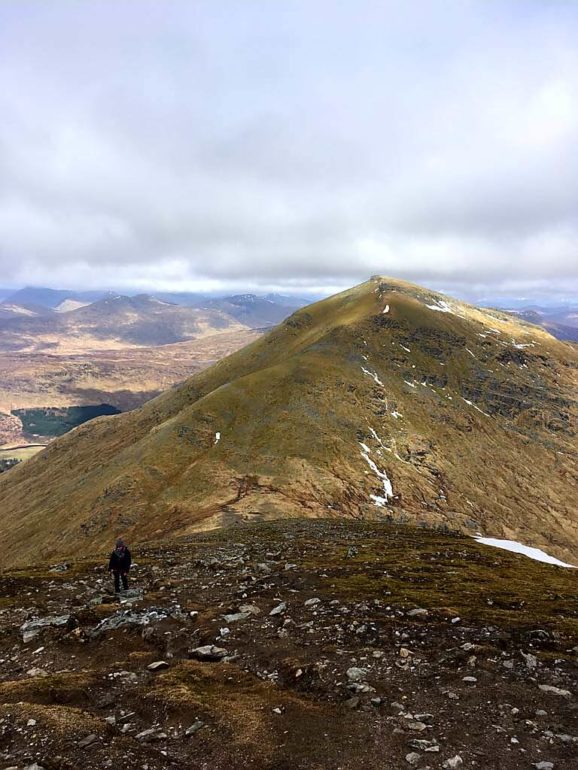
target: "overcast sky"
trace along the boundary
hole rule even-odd
[[[279,289],[314,293],[345,287],[378,272],[467,295],[504,291],[511,294],[577,294],[578,281],[578,1],[548,0],[201,0],[1,0],[0,13],[0,284],[163,289]]]

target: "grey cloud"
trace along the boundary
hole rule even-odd
[[[470,289],[529,287],[552,292],[578,288],[578,10],[569,3],[456,1],[335,3],[318,0],[278,4],[263,1],[151,2],[84,3],[8,1],[0,6],[0,263],[4,283],[83,283],[153,287],[285,286],[315,290],[346,285],[376,272]]]

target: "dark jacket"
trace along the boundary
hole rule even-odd
[[[128,547],[125,546],[121,548],[113,550],[110,557],[109,564],[109,571],[111,570],[119,572],[129,572],[131,565],[131,555]]]

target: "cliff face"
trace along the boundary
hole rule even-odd
[[[407,283],[376,277],[358,287],[302,309],[270,333],[132,413],[93,421],[59,440],[35,458],[0,478],[0,535],[8,564],[42,554],[47,557],[93,547],[120,531],[137,540],[171,537],[244,520],[299,516],[386,519],[518,539],[572,561],[578,557],[578,523],[573,496],[576,480],[576,394],[578,356],[574,347],[558,341],[536,327],[499,312],[479,309]]]

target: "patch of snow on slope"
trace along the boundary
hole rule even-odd
[[[215,439],[214,443],[215,445],[219,442],[221,437],[221,433],[220,432],[216,432],[215,435]]]
[[[477,536],[474,538],[478,543],[499,548],[516,553],[522,554],[534,560],[567,568],[576,568],[575,566],[561,561],[549,555],[540,549],[532,547],[526,546],[515,541]]]
[[[411,353],[411,350],[400,343],[400,347],[405,350],[405,351],[409,353],[410,351]]]
[[[416,387],[415,383],[405,380],[403,381],[409,386],[413,388],[415,388]]]
[[[383,387],[383,384],[377,375],[377,374],[366,369],[362,366],[361,368],[364,373],[372,378],[379,385]]]
[[[454,313],[453,309],[443,300],[438,300],[440,301],[436,301],[436,304],[430,305],[425,305],[430,309],[441,312],[448,313]]]
[[[386,305],[383,310],[383,314],[387,314],[389,311],[390,310],[390,306],[388,305]]]
[[[475,354],[469,349],[466,346],[465,350],[473,357],[476,358]]]
[[[369,495],[377,507],[384,507],[387,502],[388,498],[393,497],[393,491],[391,482],[385,472],[380,470],[370,456],[370,450],[368,446],[362,442],[359,443],[362,448],[362,455],[372,470],[382,482],[384,490],[384,496]]]
[[[402,418],[403,418],[403,415],[395,410],[392,413],[391,411],[391,416],[395,418],[395,419]]]
[[[466,403],[471,406],[478,411],[486,416],[490,417],[490,415],[482,410],[476,405],[472,402],[462,397],[462,400]]]

